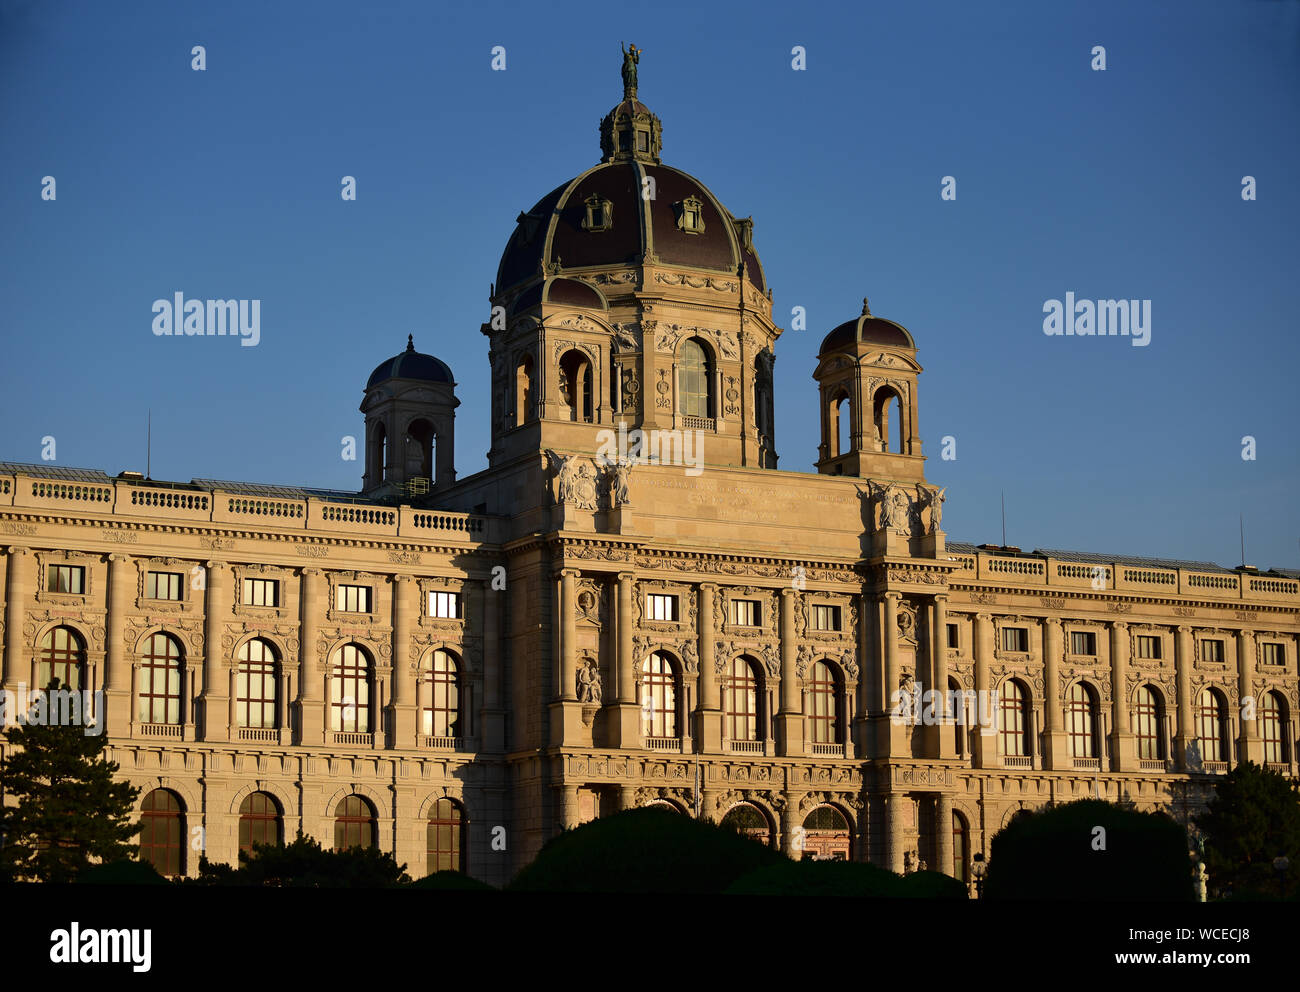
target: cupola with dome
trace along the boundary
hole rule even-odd
[[[459,403],[454,394],[455,382],[451,369],[437,357],[415,351],[412,335],[408,335],[407,349],[377,366],[369,377],[360,409],[365,415],[365,469],[362,492],[375,499],[390,496],[416,497],[445,489],[455,482],[454,453],[454,412]]]
[[[591,428],[618,426],[703,431],[708,437],[706,459],[722,464],[775,467],[772,400],[772,347],[781,330],[772,323],[770,293],[754,242],[752,219],[736,217],[701,180],[662,162],[662,122],[638,97],[638,49],[623,49],[623,98],[600,121],[600,162],[556,187],[519,215],[502,255],[491,294],[492,320],[481,329],[492,341],[493,423],[492,466],[549,447],[591,449]]]

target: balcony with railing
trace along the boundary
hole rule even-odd
[[[684,749],[682,739],[675,737],[660,738],[656,737],[644,737],[644,746],[649,750],[679,753],[683,753]]]
[[[142,723],[134,725],[138,736],[179,740],[183,738],[183,724],[163,724]]]
[[[374,733],[341,732],[334,731],[331,736],[331,741],[334,745],[365,748],[373,748],[375,737]]]
[[[420,744],[421,748],[450,751],[460,751],[464,749],[463,744],[464,739],[456,736],[422,735],[420,737]]]

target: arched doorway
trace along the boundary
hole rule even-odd
[[[770,847],[774,845],[773,830],[765,814],[757,807],[749,803],[740,803],[728,811],[721,821],[721,825],[734,830],[744,836]]]
[[[847,818],[835,807],[823,805],[812,810],[804,820],[803,857],[812,860],[824,860],[847,861],[852,859],[852,834]]]

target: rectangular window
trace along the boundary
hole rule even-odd
[[[1274,642],[1264,642],[1261,644],[1262,652],[1262,664],[1280,666],[1285,664],[1284,646],[1280,643]]]
[[[460,593],[436,591],[429,593],[429,616],[434,618],[455,619],[461,619]]]
[[[1071,633],[1071,653],[1075,655],[1090,656],[1096,656],[1096,632],[1088,632],[1076,631]]]
[[[267,579],[244,578],[243,583],[243,602],[245,606],[274,607],[279,606],[279,580]]]
[[[656,621],[678,621],[678,613],[677,596],[673,595],[653,594],[647,594],[646,601],[647,620]]]
[[[823,605],[814,605],[812,616],[814,630],[829,631],[841,631],[841,610],[839,606]]]
[[[339,584],[336,590],[336,610],[344,612],[365,613],[371,612],[371,587],[358,585],[349,585]]]
[[[1028,628],[1006,627],[1003,630],[1003,650],[1009,652],[1028,652]]]
[[[77,594],[84,594],[84,568],[80,566],[56,565],[50,565],[47,569],[47,590],[51,592]]]
[[[1217,663],[1222,663],[1224,659],[1224,641],[1217,639],[1206,639],[1201,642],[1201,656],[1203,661]]]
[[[145,587],[145,597],[150,599],[171,600],[181,601],[181,587],[182,575],[178,573],[152,572],[147,572]]]
[[[742,626],[759,626],[761,622],[760,603],[756,601],[732,599],[731,604],[731,624]]]
[[[1158,659],[1162,658],[1161,649],[1161,642],[1159,636],[1139,635],[1136,639],[1136,650],[1138,659]]]
[[[947,635],[947,647],[954,650],[959,648],[959,629],[957,624],[950,623],[946,625]]]

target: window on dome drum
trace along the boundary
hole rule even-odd
[[[1023,686],[1015,679],[1008,678],[1002,683],[1000,694],[1000,712],[999,741],[1003,756],[1026,757],[1030,755],[1029,742],[1029,723],[1028,700]]]
[[[238,655],[239,664],[236,674],[236,718],[238,727],[245,728],[276,729],[279,725],[277,699],[278,666],[274,650],[268,642],[259,638],[254,638],[241,645]]]
[[[427,846],[428,870],[430,874],[441,871],[463,871],[465,854],[464,833],[464,818],[460,807],[452,800],[443,798],[435,803],[427,828]]]
[[[283,827],[280,807],[273,797],[264,792],[254,792],[245,797],[241,804],[239,814],[239,849],[241,853],[252,856],[255,845],[278,846],[282,844]]]
[[[1229,735],[1225,717],[1226,709],[1218,692],[1210,688],[1204,688],[1199,695],[1195,716],[1197,741],[1201,759],[1205,761],[1221,762],[1227,760]]]
[[[521,426],[533,418],[533,359],[531,355],[524,355],[518,362],[515,372],[514,415],[514,426]]]
[[[612,202],[595,193],[585,198],[584,203],[586,210],[585,216],[582,226],[584,230],[595,232],[605,231],[612,227]]]
[[[1200,642],[1201,646],[1201,660],[1214,663],[1222,663],[1224,659],[1224,641],[1217,639],[1205,639]]]
[[[455,592],[435,591],[429,593],[428,614],[431,618],[461,619],[461,609],[460,594]]]
[[[1098,712],[1096,698],[1091,688],[1081,682],[1075,682],[1069,689],[1066,707],[1066,722],[1072,758],[1096,758],[1100,756],[1098,742]]]
[[[247,606],[268,607],[276,607],[280,605],[278,580],[254,578],[243,578],[243,605]]]
[[[724,733],[729,741],[756,741],[760,739],[759,726],[759,703],[762,687],[753,667],[747,659],[737,658],[730,663],[728,675],[724,681]]]
[[[571,421],[592,423],[594,406],[592,362],[584,353],[575,349],[565,353],[560,360],[560,394],[567,411],[565,417]]]
[[[646,619],[654,621],[665,621],[674,622],[679,620],[678,607],[678,599],[676,595],[653,594],[646,594]]]
[[[1263,642],[1261,645],[1261,660],[1264,665],[1281,666],[1285,664],[1285,657],[1283,644],[1275,642]]]
[[[435,479],[435,459],[436,433],[434,427],[427,419],[419,418],[412,421],[407,428],[404,440],[403,465],[406,480],[410,481],[420,479],[433,483]]]
[[[460,735],[460,692],[458,667],[456,657],[444,649],[437,649],[429,656],[424,669],[424,703],[422,717],[423,734],[427,736],[446,737],[456,737]]]
[[[1003,651],[1024,653],[1029,651],[1029,644],[1028,629],[1019,627],[1004,627],[1002,633]]]
[[[841,631],[841,610],[839,606],[814,604],[812,610],[812,625],[814,630],[825,631]]]
[[[1076,655],[1096,657],[1096,632],[1074,631],[1071,635],[1071,653]]]
[[[678,737],[677,720],[678,678],[675,666],[667,656],[659,652],[654,652],[642,664],[641,699],[642,731],[645,738],[669,739]]]
[[[947,646],[950,649],[958,649],[960,645],[959,634],[959,628],[957,624],[950,623],[946,624]]]
[[[731,607],[731,624],[741,626],[759,626],[761,622],[760,601],[732,599],[730,603]]]
[[[36,688],[43,689],[48,687],[53,679],[57,679],[60,688],[78,690],[84,688],[85,647],[79,636],[68,627],[60,626],[47,632],[42,638],[38,655],[37,682]]]
[[[1160,760],[1165,758],[1163,706],[1161,698],[1152,687],[1144,685],[1139,688],[1137,693],[1134,714],[1135,732],[1138,745],[1138,758],[1145,760]]]
[[[137,719],[140,723],[177,725],[181,723],[181,650],[178,642],[168,634],[159,632],[151,635],[145,645],[138,670],[138,698]]]
[[[851,413],[850,398],[841,390],[831,401],[829,410],[830,422],[829,435],[834,445],[832,456],[836,456],[847,453],[850,447],[849,438]]]
[[[877,450],[884,452],[904,453],[901,396],[890,387],[880,387],[873,397],[873,420]]]
[[[1161,641],[1158,636],[1138,635],[1136,639],[1136,656],[1140,659],[1158,659],[1162,658],[1161,649]]]
[[[1289,759],[1289,750],[1287,736],[1288,721],[1286,703],[1277,691],[1269,691],[1264,694],[1260,710],[1260,729],[1266,763],[1287,763]]]
[[[360,796],[353,794],[340,801],[335,810],[335,832],[334,849],[340,851],[355,847],[364,849],[375,846],[377,828],[375,811],[369,801]]]
[[[678,372],[679,402],[681,414],[689,417],[710,418],[714,416],[713,367],[707,350],[696,338],[690,338],[683,343]]]
[[[810,738],[813,743],[826,744],[843,744],[838,716],[840,696],[839,680],[829,665],[821,660],[812,665],[806,685]]]
[[[140,818],[143,828],[139,836],[139,860],[150,864],[161,874],[167,876],[178,876],[184,873],[184,845],[182,841],[185,835],[184,812],[179,798],[168,789],[155,789],[144,797]]]
[[[178,601],[182,599],[182,575],[178,573],[172,573],[151,571],[146,574],[145,597],[151,599]]]
[[[51,592],[83,595],[85,587],[84,580],[85,570],[83,566],[60,565],[48,565],[47,570],[47,591]]]
[[[336,590],[336,610],[344,612],[370,613],[372,609],[372,592],[371,587],[358,585],[346,585],[340,584]]]
[[[370,733],[370,708],[371,670],[367,654],[356,644],[348,643],[335,650],[332,665],[330,709],[332,731],[348,733]]]

